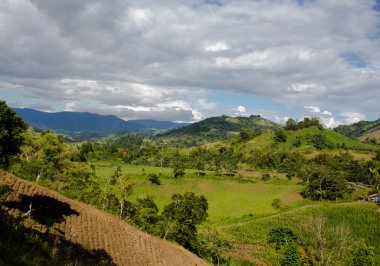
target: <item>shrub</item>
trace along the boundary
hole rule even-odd
[[[279,199],[277,198],[273,200],[271,204],[273,208],[278,209],[280,209],[282,204],[282,201]]]
[[[268,173],[263,173],[261,179],[264,181],[268,181],[270,178],[270,174]]]
[[[292,242],[297,239],[296,235],[290,228],[286,227],[276,227],[272,229],[268,232],[267,238],[267,242],[270,244],[274,244],[276,249],[279,250],[282,246],[290,244]]]
[[[157,174],[153,173],[150,173],[148,176],[148,181],[149,181],[153,184],[159,185],[161,184],[160,179],[160,178]]]

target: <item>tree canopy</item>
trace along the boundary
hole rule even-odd
[[[10,158],[14,155],[20,152],[20,148],[24,141],[23,133],[28,127],[26,123],[11,109],[7,105],[5,101],[0,101],[0,166],[8,166]]]

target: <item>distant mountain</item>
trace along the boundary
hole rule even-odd
[[[201,142],[201,140],[210,141],[215,141],[229,138],[237,134],[241,130],[245,128],[250,129],[255,132],[259,132],[272,131],[281,126],[273,122],[263,118],[258,115],[257,116],[253,115],[249,117],[233,117],[222,115],[224,116],[213,117],[179,128],[170,130],[158,136],[161,138],[178,139],[183,140]]]
[[[163,130],[189,125],[185,123],[178,123],[167,121],[145,120],[135,120],[125,121],[113,115],[107,115],[107,116],[85,112],[63,112],[51,113],[25,108],[13,108],[18,115],[32,126],[38,129],[45,130],[53,130],[58,133],[62,133],[71,136],[84,136],[88,137],[95,136],[105,136],[116,133],[127,132],[137,132],[143,130],[152,129]]]
[[[350,125],[342,125],[335,128],[334,130],[340,134],[354,138],[358,138],[360,140],[364,141],[368,140],[372,138],[377,139],[378,142],[380,142],[380,119],[378,119],[374,121],[361,121],[357,123]]]

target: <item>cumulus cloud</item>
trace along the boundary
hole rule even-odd
[[[357,112],[344,112],[340,114],[345,120],[346,123],[349,124],[357,123],[358,122],[365,119],[365,115]]]
[[[186,101],[187,106],[169,107],[161,110],[176,110],[169,114],[183,120],[185,114],[192,121],[203,117],[216,107],[213,103],[201,102],[213,90],[219,90],[265,96],[288,105],[315,107],[342,112],[353,112],[379,114],[380,63],[379,12],[374,9],[375,0],[351,1],[300,1],[296,0],[250,1],[203,1],[199,0],[158,2],[151,0],[133,1],[125,0],[103,1],[99,0],[69,1],[19,0],[15,1],[0,1],[0,88],[11,91],[16,90],[26,98],[41,101],[58,101],[76,103],[76,110],[100,105],[111,111],[117,106],[136,106],[145,110],[128,109],[130,115],[145,114],[151,117],[162,112],[155,109],[178,100]],[[358,116],[352,117],[346,116],[344,121],[354,121]],[[332,116],[322,111],[321,115]]]
[[[233,115],[236,116],[249,116],[249,114],[248,114],[245,106],[240,105],[238,106],[237,107],[232,109]]]

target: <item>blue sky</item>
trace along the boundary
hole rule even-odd
[[[295,0],[207,0],[168,0],[164,1],[144,0],[136,1],[122,0],[104,1],[100,0],[68,1],[21,0],[13,1],[7,0],[0,3],[0,97],[14,107],[28,107],[50,112],[61,111],[86,111],[104,114],[113,114],[127,120],[144,118],[179,121],[196,121],[211,116],[222,115],[244,115],[259,114],[274,121],[283,122],[290,117],[301,120],[304,116],[318,116],[327,127],[356,122],[362,119],[373,120],[380,117],[380,1],[370,0],[357,1]]]

